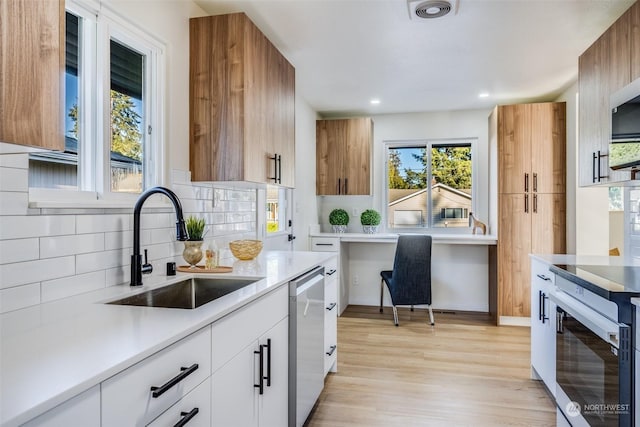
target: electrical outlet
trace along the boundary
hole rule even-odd
[[[352,278],[352,282],[353,286],[359,286],[359,277],[358,275],[354,275]]]
[[[357,216],[359,215],[358,208],[352,208],[352,214],[353,216]]]

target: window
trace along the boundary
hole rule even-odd
[[[83,7],[79,1],[67,1],[66,23],[65,118],[65,151],[61,153],[51,152],[30,154],[29,175],[30,188],[59,189],[81,191],[95,194],[94,198],[108,198],[117,193],[138,193],[161,181],[162,133],[152,128],[152,123],[161,123],[161,110],[153,105],[161,105],[160,65],[163,50],[160,44],[104,7],[99,13]]]
[[[287,189],[276,186],[267,185],[266,198],[267,209],[266,215],[267,233],[275,233],[286,230],[286,195]]]
[[[386,165],[387,169],[387,210],[386,215],[387,227],[391,229],[397,228],[460,227],[468,227],[469,212],[473,212],[473,192],[472,151],[475,140],[459,140],[407,142],[387,143]]]

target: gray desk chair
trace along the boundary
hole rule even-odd
[[[424,304],[428,305],[430,323],[434,326],[434,319],[431,304],[431,259],[432,237],[427,235],[400,235],[396,248],[393,271],[381,271],[380,306],[380,312],[383,313],[383,296],[384,284],[386,284],[392,300],[395,326],[399,326],[396,305],[410,305],[413,312],[413,305]]]

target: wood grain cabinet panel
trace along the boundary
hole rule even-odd
[[[369,118],[357,118],[353,119],[316,120],[316,189],[318,195],[371,195],[371,153],[373,137],[373,121]]]
[[[566,188],[566,103],[538,103],[501,106],[495,108],[490,119],[490,140],[497,139],[498,155],[498,254],[498,288],[489,306],[497,307],[498,323],[504,317],[529,317],[531,308],[530,268],[529,253],[565,253]]]
[[[631,66],[631,81],[633,81],[640,77],[640,2],[636,1],[631,8],[630,23],[630,46],[631,58],[630,62]]]
[[[192,18],[190,22],[190,166],[193,181],[243,181],[278,184],[289,187],[294,187],[295,129],[295,69],[244,13],[232,14]]]
[[[65,12],[63,0],[0,0],[0,84],[0,141],[23,145],[62,151],[64,147],[64,119],[63,114],[65,53],[64,44],[64,20]]]

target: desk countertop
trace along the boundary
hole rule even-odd
[[[396,233],[376,233],[372,234],[360,233],[311,233],[309,237],[317,237],[338,238],[343,242],[368,243],[395,243],[400,235]],[[474,245],[497,245],[497,236],[491,235],[454,234],[435,234],[431,234],[434,244],[451,244]]]

